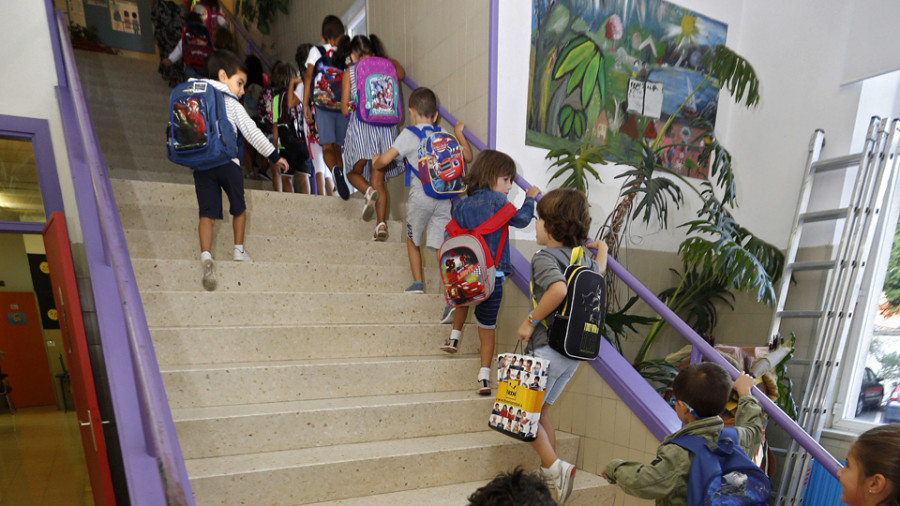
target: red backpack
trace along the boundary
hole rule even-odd
[[[188,23],[184,25],[182,32],[182,57],[185,65],[195,69],[202,70],[206,59],[213,50],[212,39],[209,31],[205,25],[194,23]]]
[[[447,304],[453,307],[464,306],[485,301],[493,292],[496,276],[496,265],[502,253],[508,234],[507,224],[518,210],[511,203],[507,203],[490,218],[474,229],[463,229],[454,219],[447,225],[446,231],[450,236],[441,246],[438,252],[438,257]],[[492,256],[483,236],[494,232],[503,229],[496,254]]]

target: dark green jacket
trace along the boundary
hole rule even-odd
[[[650,464],[614,459],[608,463],[605,470],[608,481],[619,486],[626,493],[640,498],[656,500],[656,506],[685,506],[687,502],[687,483],[692,457],[692,453],[675,444],[666,444],[671,440],[682,435],[689,434],[700,436],[710,441],[717,441],[723,426],[723,420],[717,416],[697,420],[686,425],[681,429],[670,435],[658,446],[656,458]],[[745,395],[740,398],[734,422],[739,435],[739,443],[746,453],[751,456],[755,454],[761,441],[763,426],[762,408],[758,401],[750,395]]]

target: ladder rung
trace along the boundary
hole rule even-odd
[[[807,223],[825,221],[846,218],[850,210],[849,207],[842,208],[804,213],[800,215],[799,223]]]
[[[828,260],[824,261],[815,261],[797,262],[788,264],[787,269],[794,272],[802,271],[821,270],[827,270],[834,269],[837,264],[836,260]]]
[[[843,169],[859,165],[862,153],[857,153],[840,157],[817,161],[812,164],[812,170],[817,173],[821,173],[830,171]]]
[[[780,311],[776,314],[781,318],[820,318],[823,314],[823,312],[819,310],[796,310],[792,311]]]

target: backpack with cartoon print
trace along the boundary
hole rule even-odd
[[[175,87],[171,93],[169,105],[169,121],[167,129],[167,156],[171,162],[198,170],[207,170],[224,164],[233,159],[240,157],[241,138],[227,117],[225,102],[229,98],[206,80],[191,80]]]

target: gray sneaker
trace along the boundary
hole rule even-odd
[[[560,460],[560,474],[553,481],[557,491],[557,500],[559,505],[563,505],[571,493],[574,483],[574,479],[576,471],[576,466],[565,461]]]
[[[212,258],[202,260],[203,275],[202,282],[204,288],[209,291],[215,290],[217,286],[217,280],[215,272],[215,266]]]
[[[441,324],[449,324],[453,323],[454,316],[456,308],[446,305],[441,316],[440,321]]]

